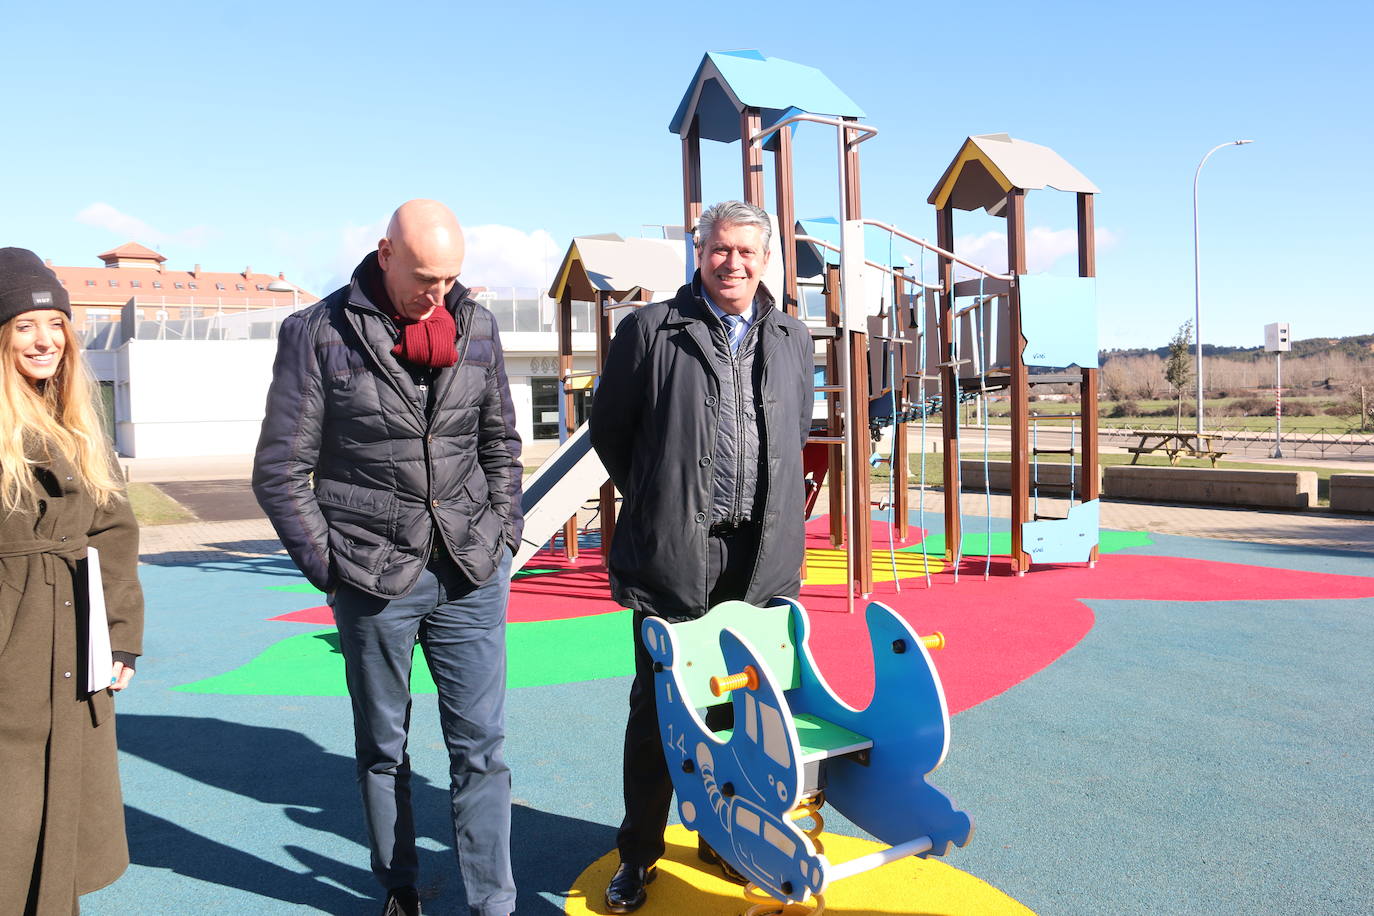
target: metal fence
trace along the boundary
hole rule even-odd
[[[1284,457],[1317,459],[1374,458],[1374,433],[1337,427],[1325,427],[1316,429],[1284,430],[1280,442]],[[1212,439],[1215,448],[1233,454],[1272,456],[1276,445],[1275,431],[1231,428],[1209,424],[1205,434]],[[1099,427],[1099,441],[1104,444],[1123,447],[1131,445],[1143,433],[1175,431],[1174,424],[1138,424],[1130,427]]]

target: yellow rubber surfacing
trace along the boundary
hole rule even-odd
[[[940,860],[911,857],[835,883],[825,894],[826,913],[840,916],[895,916],[902,914],[940,916],[1034,916],[1034,912],[987,883]],[[748,907],[740,887],[721,879],[718,870],[698,860],[696,834],[677,824],[667,828],[667,854],[660,860],[658,877],[649,887],[648,903],[637,912],[646,916],[740,916]],[[603,898],[605,888],[619,861],[613,849],[582,872],[569,892],[565,912],[577,916],[606,913]],[[821,836],[826,855],[834,862],[842,862],[884,848],[873,841],[827,833]]]
[[[931,554],[926,561],[919,552],[897,552],[894,557],[885,550],[872,552],[872,568],[875,582],[892,582],[894,559],[898,579],[924,577],[928,570],[933,576],[946,568],[942,555]],[[806,569],[805,583],[809,585],[842,585],[846,582],[845,551],[826,548],[812,548],[805,551]]]

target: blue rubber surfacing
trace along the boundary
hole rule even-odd
[[[1092,601],[1096,624],[1079,645],[1028,681],[954,718],[949,759],[934,778],[978,821],[976,836],[946,861],[995,885],[1039,913],[1350,913],[1374,911],[1374,883],[1366,866],[1374,816],[1374,599],[1277,602]],[[369,871],[353,769],[349,703],[343,697],[264,697],[187,694],[171,687],[242,665],[275,641],[308,629],[266,618],[314,603],[309,597],[270,589],[300,580],[282,559],[145,567],[140,570],[148,597],[147,656],[119,708],[121,758],[133,867],[116,885],[81,899],[84,913],[374,913],[381,894]],[[514,775],[514,854],[522,915],[562,913],[562,893],[584,867],[612,848],[620,811],[620,750],[628,677],[510,691],[508,756]],[[418,697],[414,707],[411,750],[426,913],[466,913],[447,824],[447,767],[432,697]],[[1127,551],[1374,577],[1374,557],[1156,535],[1154,545]]]

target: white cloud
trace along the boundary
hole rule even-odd
[[[1077,256],[1077,232],[1072,229],[1053,230],[1043,226],[1034,226],[1027,231],[1027,266],[1030,273],[1048,272],[1065,256]],[[979,235],[956,237],[954,252],[964,258],[997,273],[1005,273],[1007,266],[1007,242],[1005,232],[987,232]],[[1097,251],[1112,247],[1118,237],[1110,230],[1099,226],[1095,233]],[[956,271],[961,278],[976,275],[972,270],[961,267]]]
[[[514,287],[544,289],[552,279],[564,253],[565,246],[556,242],[549,233],[541,229],[528,233],[499,223],[465,227],[466,253],[462,276],[465,285],[493,288]]]
[[[500,290],[513,287],[542,291],[552,279],[566,248],[543,229],[527,232],[501,224],[464,226],[466,249],[461,281],[465,285]],[[378,240],[384,236],[389,218],[382,218],[371,224],[342,226],[327,239],[293,237],[279,230],[269,230],[268,236],[287,258],[301,265],[299,281],[321,296],[347,283],[357,265],[368,252],[375,250]]]
[[[106,203],[97,201],[79,211],[74,218],[76,222],[107,231],[120,242],[135,241],[148,246],[157,247],[169,244],[184,246],[193,249],[202,247],[218,235],[217,230],[205,225],[193,226],[174,233],[165,232],[134,216],[125,213]]]
[[[138,240],[146,244],[158,244],[164,238],[163,234],[141,220],[123,213],[112,206],[102,202],[95,202],[75,214],[75,220],[79,223],[103,229],[131,240]]]

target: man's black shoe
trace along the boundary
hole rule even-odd
[[[657,874],[657,866],[634,866],[621,862],[605,891],[605,902],[608,912],[615,914],[623,914],[632,912],[640,908],[647,900],[646,885],[654,880]]]
[[[739,872],[728,862],[722,857],[699,835],[698,840],[698,856],[700,860],[709,864],[717,865],[720,869],[725,880],[742,886],[748,884],[748,879]]]
[[[421,909],[418,891],[413,887],[405,887],[389,890],[381,916],[421,916]]]

